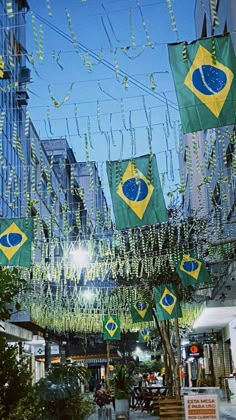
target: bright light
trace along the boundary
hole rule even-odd
[[[135,352],[136,353],[142,353],[142,349],[141,351],[140,347],[136,347]]]
[[[94,296],[91,290],[85,290],[83,294],[83,295],[87,300],[91,300],[93,297]]]
[[[70,252],[70,256],[73,263],[77,266],[83,267],[87,266],[87,265],[89,261],[89,254],[87,250],[78,248],[79,249],[74,249],[74,250]]]

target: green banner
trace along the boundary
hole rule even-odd
[[[181,280],[183,287],[194,286],[196,286],[201,283],[209,283],[210,281],[210,277],[208,272],[202,259],[198,259],[193,257],[189,255],[183,255],[177,267],[176,266],[176,270]]]
[[[18,218],[14,219],[0,219],[0,265],[5,266],[22,266],[29,267],[31,263],[31,246],[33,227],[32,218]]]
[[[130,307],[132,319],[134,323],[143,322],[148,322],[153,320],[152,309],[152,308],[151,304],[149,304],[143,301],[139,300],[138,300]]]
[[[118,317],[116,316],[105,315],[103,319],[103,336],[104,340],[120,340],[120,321]]]
[[[142,343],[147,342],[149,341],[150,337],[150,331],[147,329],[143,329],[139,331],[138,338],[138,342]]]
[[[197,40],[188,45],[186,42],[168,45],[169,55],[169,59],[174,81],[179,107],[180,115],[184,133],[187,133],[234,124],[236,120],[236,82],[235,78],[236,68],[236,60],[231,40],[230,35],[225,35]]]
[[[107,172],[117,230],[131,227],[147,225],[166,222],[168,218],[163,195],[160,183],[159,175],[155,156],[145,156],[129,160],[107,162]]]
[[[177,294],[176,287],[172,284],[165,284],[167,285],[162,285],[154,288],[156,308],[157,317],[159,321],[167,320],[181,317],[182,313],[179,300]]]

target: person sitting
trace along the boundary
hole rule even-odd
[[[147,374],[143,374],[142,383],[141,387],[142,386],[143,387],[147,387],[149,385],[148,376]]]
[[[156,378],[155,373],[151,372],[153,373],[150,373],[149,378],[150,383],[152,384],[156,382]]]

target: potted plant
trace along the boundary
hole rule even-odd
[[[129,402],[133,385],[134,385],[135,381],[127,366],[123,365],[115,365],[113,372],[113,376],[111,380],[111,384],[114,389],[115,397],[115,413],[116,419],[122,416],[129,420]]]
[[[65,419],[74,420],[78,418],[82,420],[86,419],[88,416],[94,412],[95,408],[93,401],[85,398],[81,393],[80,386],[80,382],[84,382],[87,378],[87,369],[83,367],[67,363],[63,365],[55,365],[50,368],[45,378],[41,378],[39,382],[35,386],[36,391],[41,404],[40,414],[35,418],[40,419],[56,420]]]

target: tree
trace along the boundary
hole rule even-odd
[[[10,270],[2,267],[0,267],[0,320],[5,321],[10,319],[11,313],[20,309],[20,305],[17,298],[20,290],[26,290],[27,286],[26,285],[26,280],[22,279],[17,269],[14,268]]]
[[[35,386],[36,391],[40,401],[40,407],[38,415],[38,419],[52,419],[50,420],[69,419],[71,420],[79,418],[82,420],[94,411],[94,403],[90,400],[81,395],[80,383],[85,381],[88,377],[89,372],[87,368],[68,363],[63,365],[57,365],[53,366],[49,369],[45,378],[41,378],[39,382]]]
[[[5,338],[0,336],[0,417],[10,419],[34,419],[35,413],[34,407],[28,402],[32,398],[36,403],[35,396],[33,396],[31,371],[30,371],[28,361],[26,358],[22,358],[18,359],[17,356],[18,351],[16,346],[9,346]],[[29,410],[27,415],[26,413],[25,410],[31,408],[31,413]]]
[[[17,346],[9,346],[5,337],[0,335],[0,418],[5,419],[30,420],[35,418],[35,406],[37,403],[37,399],[33,391],[31,374],[27,358],[22,357],[18,357],[18,351]],[[1,268],[0,273],[0,319],[3,321],[9,320],[11,313],[15,310],[19,310],[20,306],[17,300],[17,296],[20,289],[26,287],[25,281],[21,279],[17,269],[10,270]]]

